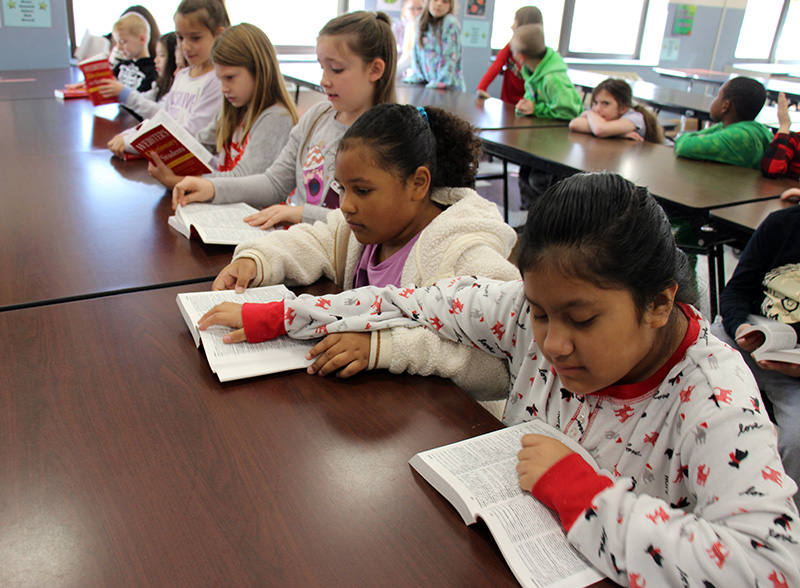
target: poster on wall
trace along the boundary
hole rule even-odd
[[[696,12],[696,6],[688,4],[680,4],[677,5],[673,31],[673,35],[691,35]]]
[[[3,4],[3,20],[6,27],[37,27],[50,28],[52,24],[51,15],[51,7],[50,0],[2,0]]]
[[[490,39],[489,34],[489,21],[464,21],[462,29],[462,47],[474,47],[479,48],[488,47]]]
[[[465,13],[467,17],[478,17],[482,18],[485,17],[486,11],[486,0],[467,0],[466,9],[466,13]]]

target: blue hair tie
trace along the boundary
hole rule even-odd
[[[430,125],[427,113],[424,107],[418,106],[416,107],[422,117],[428,125]]]

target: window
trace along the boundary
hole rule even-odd
[[[800,28],[800,3],[796,1],[792,1],[789,5],[781,30],[775,57],[776,61],[795,61],[800,60],[800,54],[798,54],[796,33]]]
[[[559,52],[565,57],[611,57],[635,59],[639,57],[645,18],[648,2],[644,0],[605,0],[601,3],[594,0],[566,0],[564,12],[564,22],[571,24],[562,31],[562,42],[559,46]]]
[[[544,23],[546,44],[560,52],[563,57],[596,59],[600,58],[641,60],[657,63],[666,22],[668,0],[564,0],[541,0],[534,3],[542,11]],[[515,11],[523,4],[518,0],[495,0],[491,46],[495,51],[503,48],[511,38],[510,27],[513,21]]]
[[[800,22],[800,4],[795,0],[750,0],[747,5],[735,52],[736,59],[773,62],[784,61],[800,61],[800,57],[796,48],[796,32]]]
[[[492,49],[502,49],[510,40],[512,35],[511,26],[514,20],[514,14],[521,6],[526,5],[518,0],[495,0],[491,44]],[[548,46],[559,47],[562,20],[564,11],[564,0],[539,0],[531,4],[539,8],[542,13],[544,24],[545,41]]]
[[[758,2],[750,1],[747,5],[735,52],[735,58],[744,59],[769,60],[777,28],[779,24],[785,0],[759,0]]]
[[[339,1],[331,0],[302,0],[303,18],[298,18],[297,5],[290,2],[254,2],[250,0],[227,0],[226,5],[232,24],[248,22],[260,27],[268,35],[274,46],[285,46],[290,49],[298,47],[315,47],[318,32],[323,25],[343,11]],[[75,36],[79,42],[87,28],[93,35],[104,35],[110,32],[114,23],[129,6],[136,4],[136,0],[72,0],[72,10]],[[178,2],[149,3],[148,7],[158,24],[162,34],[174,30],[173,16]],[[349,10],[364,9],[364,0],[350,0]]]

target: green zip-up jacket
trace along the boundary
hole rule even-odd
[[[686,158],[708,160],[760,170],[760,163],[765,150],[773,138],[773,133],[762,124],[754,121],[741,121],[724,127],[721,122],[701,131],[685,133],[675,140],[675,152],[677,156]]]
[[[559,53],[548,47],[544,57],[533,72],[526,66],[522,69],[525,91],[525,98],[534,102],[534,109],[533,116],[540,118],[570,120],[580,115],[583,109],[582,100],[567,74],[567,67]]]

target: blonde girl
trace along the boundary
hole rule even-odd
[[[637,141],[645,141],[661,144],[664,140],[663,129],[652,111],[639,105],[633,104],[631,87],[624,79],[607,78],[592,91],[592,107],[570,122],[570,129],[577,132],[589,133],[602,138],[621,137]]]
[[[190,202],[212,200],[216,203],[245,202],[266,209],[244,219],[252,225],[267,228],[279,223],[311,222],[323,219],[330,209],[338,207],[338,195],[331,188],[336,149],[346,129],[374,104],[395,101],[396,48],[390,20],[384,13],[358,11],[334,18],[325,25],[318,36],[316,51],[322,70],[322,86],[329,100],[313,106],[304,114],[292,131],[288,142],[275,162],[261,174],[238,178],[185,178],[173,189],[173,208]],[[286,202],[294,189],[291,206],[279,206]]]
[[[188,67],[177,71],[171,89],[159,103],[149,100],[140,93],[120,93],[120,103],[147,119],[163,109],[188,131],[194,135],[214,120],[222,105],[221,84],[216,75],[210,60],[211,50],[214,40],[231,24],[223,0],[182,0],[174,17],[177,38]],[[115,136],[108,145],[114,154],[121,157],[125,151],[135,153],[129,142],[130,130]]]
[[[215,73],[222,85],[222,93],[225,98],[221,112],[214,121],[198,133],[197,138],[219,154],[218,170],[208,177],[230,177],[245,176],[259,173],[272,164],[288,140],[290,131],[298,119],[297,111],[280,74],[276,53],[266,34],[254,25],[244,23],[229,28],[218,37],[212,47],[211,56]],[[184,177],[176,175],[155,157],[148,169],[152,176],[171,189]]]

